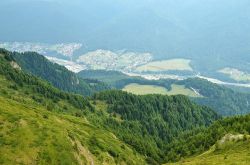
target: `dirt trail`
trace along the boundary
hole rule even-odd
[[[90,151],[85,148],[78,139],[70,137],[71,136],[68,136],[72,144],[72,146],[76,147],[77,151],[73,153],[75,154],[74,155],[80,165],[86,165],[84,164],[90,165],[94,165],[94,161],[93,157],[90,152]],[[86,159],[86,162],[81,159],[81,155],[82,156]]]
[[[243,139],[244,135],[242,134],[234,135],[232,134],[228,134],[224,136],[219,142],[220,144],[224,144],[226,142],[235,140],[239,140]]]

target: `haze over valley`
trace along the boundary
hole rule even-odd
[[[179,69],[173,68],[163,69],[163,68],[144,70],[151,73],[156,71],[176,77],[181,76],[193,76],[199,74],[205,77],[213,78],[232,83],[250,83],[250,61],[249,57],[250,53],[250,37],[248,32],[250,21],[249,15],[250,5],[248,0],[241,0],[236,2],[235,0],[223,0],[219,2],[214,0],[189,0],[184,2],[171,0],[141,1],[136,3],[132,1],[118,1],[108,0],[106,1],[96,0],[86,3],[85,1],[75,0],[69,2],[65,0],[50,0],[46,1],[42,0],[1,0],[0,5],[4,8],[0,12],[0,19],[5,21],[4,25],[0,27],[1,47],[14,51],[35,51],[40,53],[49,57],[55,57],[52,61],[69,66],[73,63],[58,62],[62,59],[73,61],[78,66],[76,68],[72,66],[68,68],[74,71],[78,71],[85,68],[92,69],[109,69],[126,72],[139,71],[136,67],[146,63],[154,61],[182,59],[190,60],[190,69]],[[135,54],[142,64],[134,62],[128,63],[129,58],[116,60],[114,56],[109,58],[110,54],[115,54],[127,56],[126,53]],[[99,61],[84,59],[87,61],[82,61],[84,55],[98,57]],[[143,59],[142,53],[151,55],[151,59]],[[177,67],[186,65],[178,63]],[[100,59],[100,50],[103,54]],[[239,73],[243,76],[234,76]],[[106,62],[110,61],[114,66]],[[32,22],[33,26],[28,25]],[[127,68],[121,65],[127,65]],[[231,68],[230,72],[227,68]]]
[[[197,77],[205,79],[214,83],[225,85],[234,86],[245,87],[250,88],[250,74],[246,72],[233,68],[222,68],[219,70],[215,70],[212,72],[206,73],[208,72],[200,70],[194,65],[195,61],[191,59],[187,59],[179,58],[157,60],[157,58],[153,54],[146,52],[142,53],[134,52],[130,52],[126,50],[112,51],[99,49],[94,51],[88,52],[85,54],[77,55],[77,51],[82,48],[83,44],[79,43],[57,44],[49,44],[35,43],[23,42],[25,43],[17,42],[0,42],[0,47],[5,48],[9,50],[20,52],[24,52],[28,51],[35,52],[42,54],[51,61],[58,64],[63,65],[70,70],[77,73],[83,70],[110,70],[119,71],[132,76],[140,76],[146,79],[184,79],[193,77]]]

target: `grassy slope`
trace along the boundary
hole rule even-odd
[[[249,136],[246,136],[246,139],[231,140],[221,143],[221,140],[217,142],[217,144],[211,147],[209,150],[202,154],[198,156],[186,159],[183,160],[177,163],[171,163],[168,165],[248,165],[250,161],[250,140]]]
[[[15,90],[7,87],[11,83],[4,78],[0,76],[0,100],[1,104],[0,111],[0,164],[82,164],[91,164],[92,161],[96,164],[114,164],[118,163],[133,164],[144,164],[143,158],[137,154],[128,146],[116,138],[113,134],[106,130],[104,130],[90,124],[86,119],[72,116],[71,114],[52,112],[48,111],[46,107],[32,100],[28,94],[26,95],[21,89]],[[68,112],[73,112],[77,110],[67,105],[70,108]],[[64,105],[68,103],[60,103]]]

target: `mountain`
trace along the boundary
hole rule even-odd
[[[91,98],[86,98],[82,96],[61,91],[45,81],[28,73],[20,68],[13,57],[11,52],[0,50],[0,99],[2,104],[0,109],[1,127],[2,129],[0,139],[0,152],[8,154],[1,154],[0,158],[1,164],[23,163],[24,164],[36,163],[55,164],[67,163],[79,164],[88,162],[115,164],[157,164],[165,162],[167,160],[165,147],[176,137],[182,132],[194,129],[208,126],[214,121],[220,118],[214,111],[207,107],[197,105],[192,102],[185,96],[163,96],[159,95],[143,96],[138,96],[115,90],[98,93]],[[19,136],[25,137],[20,140]]]
[[[22,69],[34,75],[46,80],[51,83],[56,87],[65,91],[85,95],[91,95],[95,92],[102,90],[109,89],[109,87],[103,83],[96,81],[91,81],[89,80],[87,81],[81,78],[80,78],[74,73],[70,71],[63,66],[53,63],[48,60],[43,56],[34,52],[28,52],[22,53],[12,52],[14,53],[9,52],[11,55]]]

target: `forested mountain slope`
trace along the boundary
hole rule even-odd
[[[89,80],[87,81],[83,79],[78,77],[76,74],[70,71],[63,66],[53,63],[46,59],[45,57],[34,52],[16,53],[18,52],[9,52],[9,53],[15,60],[22,69],[34,75],[46,80],[51,83],[56,87],[65,91],[85,95],[91,95],[95,92],[102,90],[109,89],[109,87],[103,83],[98,81],[93,81],[93,82]]]
[[[166,153],[169,152],[164,148],[176,137],[182,132],[196,128],[209,126],[214,121],[220,117],[210,109],[206,107],[199,106],[193,103],[185,96],[162,96],[158,95],[146,96],[138,96],[119,91],[109,91],[96,94],[92,99],[87,99],[82,96],[63,92],[41,79],[26,73],[19,68],[9,52],[0,51],[0,95],[1,105],[0,112],[1,127],[2,129],[0,138],[1,152],[7,154],[1,154],[0,159],[2,164],[21,163],[25,164],[34,163],[57,164],[70,162],[80,164],[79,161],[86,162],[90,162],[94,161],[97,164],[107,163],[108,164],[159,164],[167,161]],[[16,138],[22,135],[22,138]]]
[[[224,116],[229,116],[246,114],[250,113],[250,94],[247,93],[243,93],[236,91],[224,86],[217,85],[202,79],[189,79],[178,82],[177,84],[181,84],[186,86],[188,88],[192,88],[198,91],[203,96],[205,97],[201,98],[193,98],[196,103],[206,105],[212,108],[218,113]]]
[[[199,106],[193,103],[185,96],[166,96],[158,95],[138,96],[119,91],[107,91],[96,94],[94,98],[98,100],[105,101],[108,105],[108,112],[114,116],[117,120],[111,120],[106,124],[117,131],[117,136],[127,143],[134,147],[139,153],[150,157],[149,161],[152,163],[155,162],[164,162],[169,159],[165,156],[167,152],[166,147],[174,138],[182,132],[193,129],[210,125],[213,121],[219,119],[218,115],[209,108]],[[113,126],[109,124],[113,122]]]
[[[171,90],[171,85],[175,84],[183,86],[186,88],[199,93],[202,97],[190,98],[194,101],[199,104],[205,105],[210,107],[214,109],[218,114],[225,116],[230,116],[237,115],[246,114],[250,113],[250,94],[237,91],[225,86],[215,84],[203,79],[193,78],[182,80],[160,79],[162,80],[148,80],[138,77],[133,77],[125,75],[120,72],[116,72],[99,70],[95,71],[87,70],[89,71],[83,71],[78,73],[79,76],[83,76],[85,78],[90,77],[88,78],[93,78],[107,83],[113,87],[119,89],[123,89],[126,85],[130,84],[135,83],[142,85],[152,85],[166,88],[167,90]],[[102,74],[108,76],[107,80]],[[109,75],[113,72],[112,76]]]

